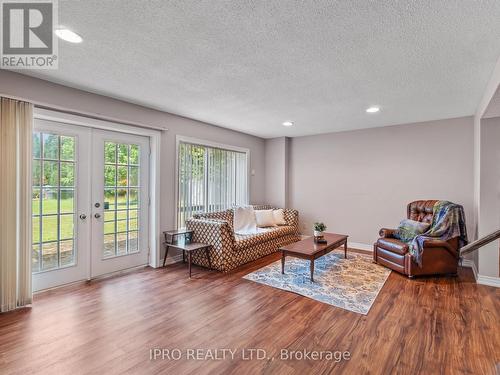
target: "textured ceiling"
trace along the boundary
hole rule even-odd
[[[125,1],[60,1],[60,23],[83,35],[84,43],[75,45],[61,41],[58,71],[20,71],[37,77],[264,137],[295,136],[473,115],[500,54],[500,1],[496,0],[335,1],[330,0],[318,1],[242,1]],[[371,115],[364,113],[367,107],[375,104],[381,106],[381,112]],[[294,127],[286,128],[280,124],[286,120],[295,121]]]

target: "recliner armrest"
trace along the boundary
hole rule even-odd
[[[447,242],[442,240],[434,239],[432,240],[425,240],[424,243],[424,251],[428,248],[443,248],[449,252],[449,253],[455,257],[458,257],[458,252]]]
[[[384,238],[394,238],[394,233],[397,231],[394,229],[383,228],[379,230],[379,235]]]

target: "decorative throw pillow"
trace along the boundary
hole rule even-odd
[[[257,232],[257,227],[255,214],[252,206],[242,206],[234,208],[233,221],[233,228],[235,233],[240,234],[252,234]]]
[[[430,223],[421,222],[408,219],[405,219],[400,222],[398,229],[394,232],[394,237],[404,242],[408,242],[414,239],[415,237],[424,233],[429,229]]]
[[[286,225],[287,223],[284,217],[284,210],[282,209],[275,209],[277,210],[273,210],[273,212],[274,220],[276,225]]]
[[[274,219],[273,210],[255,210],[255,214],[257,225],[257,227],[272,227],[276,226],[275,220]]]

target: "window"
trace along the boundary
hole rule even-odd
[[[178,150],[178,180],[177,225],[180,229],[185,226],[185,221],[195,213],[220,211],[238,205],[248,204],[248,175],[247,164],[248,152],[221,148],[181,141]]]

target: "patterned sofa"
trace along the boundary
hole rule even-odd
[[[248,235],[238,235],[233,232],[233,209],[223,211],[210,213],[197,214],[186,222],[187,229],[194,231],[194,241],[213,245],[209,250],[212,269],[227,272],[241,265],[252,261],[277,251],[279,247],[300,240],[298,221],[298,211],[291,209],[284,209],[284,214],[287,225],[270,228],[264,233]],[[201,266],[208,267],[208,261],[204,252],[193,253],[193,263]],[[257,210],[262,209],[270,209],[274,207],[267,205],[252,206]]]

